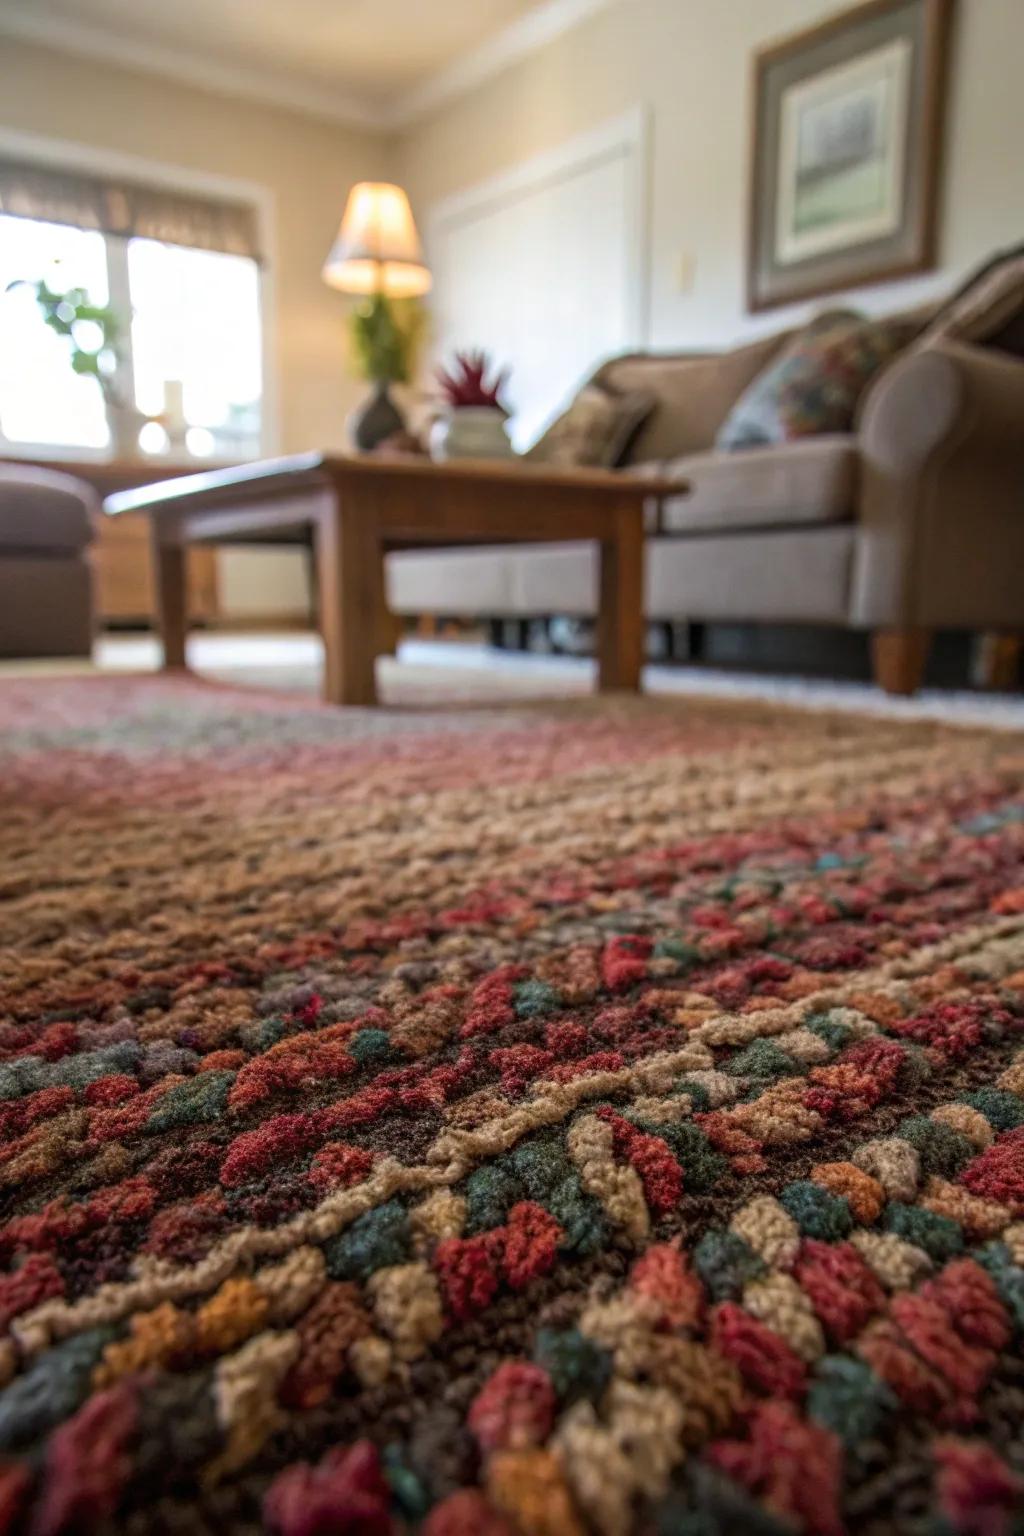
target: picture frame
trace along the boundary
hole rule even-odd
[[[953,0],[870,0],[757,53],[754,60],[748,259],[748,308],[753,311],[905,276],[934,267],[945,94]]]

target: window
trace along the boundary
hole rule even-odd
[[[80,284],[99,305],[108,303],[108,282],[104,236],[62,225],[10,217],[0,217],[0,435],[9,443],[103,449],[109,445],[110,435],[102,395],[95,381],[75,374],[70,367],[67,343],[47,327],[33,293],[26,287],[10,288],[14,282],[44,278],[60,292]]]
[[[128,284],[132,307],[131,345],[136,409],[152,418],[168,408],[168,379],[173,382],[170,405],[183,425],[185,451],[195,456],[235,457],[258,449],[260,436],[261,344],[258,268],[250,258],[173,246],[146,239],[132,239],[127,246]],[[180,384],[180,410],[175,399]]]
[[[233,460],[258,454],[261,444],[261,279],[252,209],[76,177],[60,177],[42,168],[0,165],[0,451],[91,457],[131,456]],[[47,326],[33,286],[42,278],[54,293],[83,288],[93,304],[111,307],[119,322],[117,366],[106,387],[72,370],[70,342]],[[74,340],[90,351],[102,335],[87,336],[89,322],[80,322]]]

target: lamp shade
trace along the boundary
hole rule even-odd
[[[426,266],[407,196],[401,188],[393,184],[364,182],[356,185],[350,191],[339,231],[322,270],[323,279],[329,285],[347,293],[360,294],[384,293],[392,297],[413,297],[426,293],[431,285],[431,276]]]

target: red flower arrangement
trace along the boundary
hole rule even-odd
[[[489,384],[486,377],[491,370],[491,360],[484,350],[457,352],[450,369],[437,369],[437,379],[447,404],[453,409],[472,408],[491,408],[506,411],[499,396],[508,379],[508,369],[494,373]]]

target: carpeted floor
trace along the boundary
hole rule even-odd
[[[0,1532],[348,1536],[890,1535],[1009,1536],[1024,1529],[1024,742],[1018,735],[710,701],[659,700],[337,712],[297,696],[243,693],[185,680],[105,676],[0,683],[0,1435]]]

